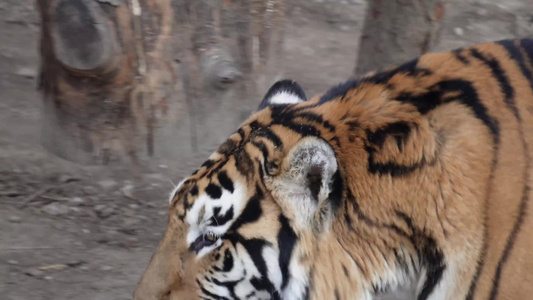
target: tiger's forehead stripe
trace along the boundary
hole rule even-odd
[[[182,182],[181,189],[177,189],[173,197],[175,205],[181,200],[184,213],[178,217],[181,219],[185,218],[189,209],[193,206],[196,198],[199,194],[199,190],[206,194],[212,199],[219,199],[222,195],[224,189],[230,192],[234,191],[235,180],[241,176],[250,177],[254,172],[254,167],[255,161],[250,155],[250,149],[246,149],[251,145],[260,148],[260,153],[267,156],[269,152],[266,145],[259,140],[250,142],[254,138],[260,137],[266,139],[276,146],[281,144],[281,140],[270,129],[263,127],[257,122],[242,127],[233,135],[228,140],[222,144],[212,156],[202,164],[201,168],[190,177]]]

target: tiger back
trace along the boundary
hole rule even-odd
[[[349,81],[309,100],[295,81],[277,82],[268,92],[256,112],[195,172],[179,184],[171,194],[167,230],[135,292],[135,299],[392,299],[529,299],[533,293],[533,208],[531,203],[533,178],[533,40],[525,39],[483,44],[450,52],[427,54],[401,66]]]

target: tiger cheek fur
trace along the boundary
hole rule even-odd
[[[533,249],[533,207],[530,203],[533,179],[533,40],[508,40],[442,53],[427,54],[406,64],[341,84],[309,100],[299,85],[291,80],[279,81],[271,87],[260,104],[260,111],[251,116],[195,173],[186,179],[172,192],[167,230],[136,290],[135,299],[355,299],[359,300],[390,299],[442,300],[447,299],[529,299],[533,291]]]

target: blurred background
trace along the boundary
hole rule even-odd
[[[533,35],[533,0],[120,0],[0,0],[0,229],[0,298],[12,300],[31,299],[130,299],[134,287],[164,231],[169,193],[175,184],[192,171],[254,111],[269,86],[278,79],[290,78],[300,83],[309,97],[325,91],[331,86],[373,70],[401,63],[429,51],[445,51],[478,43]]]

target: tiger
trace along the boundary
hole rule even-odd
[[[358,300],[391,299],[439,300],[444,299],[532,299],[533,289],[533,207],[531,203],[533,178],[533,38],[485,43],[448,52],[425,54],[405,64],[345,82],[309,99],[296,81],[282,80],[275,83],[260,102],[259,109],[193,173],[179,184],[171,193],[166,232],[133,293],[136,300],[175,299],[354,299]]]

